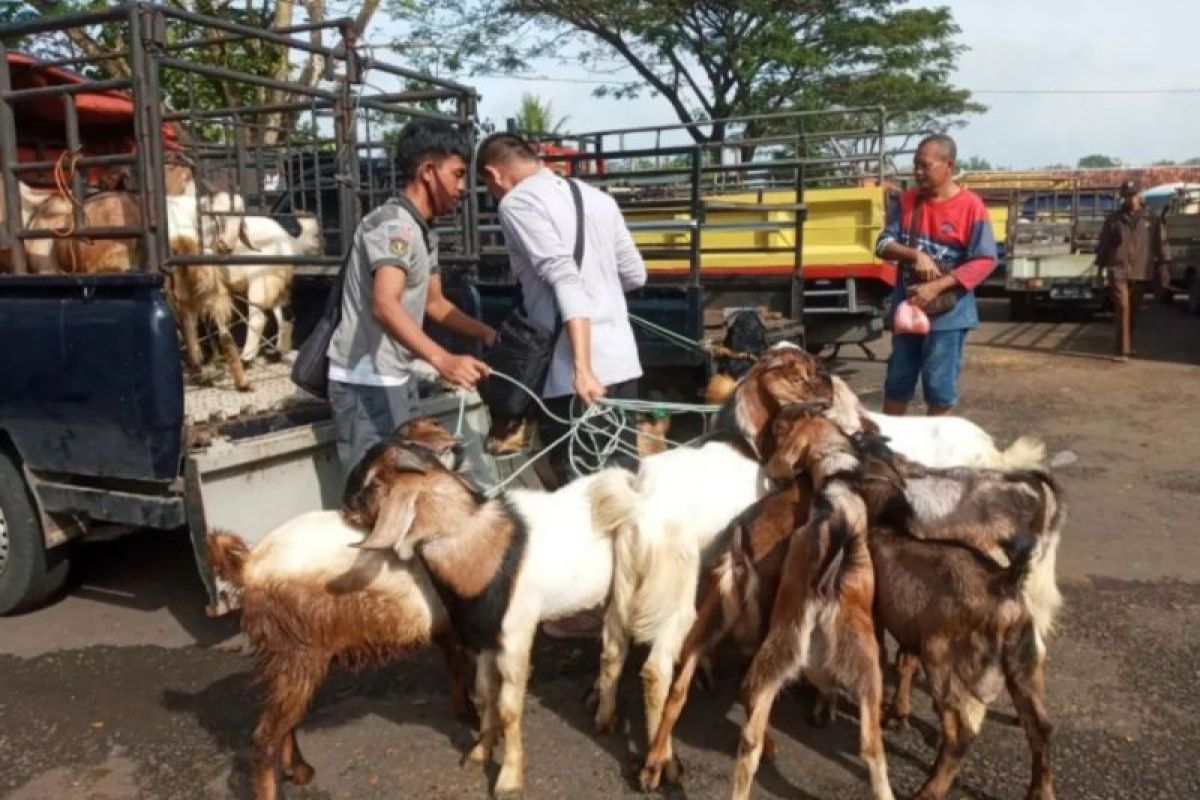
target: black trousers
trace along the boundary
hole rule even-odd
[[[546,456],[557,481],[557,486],[564,485],[576,477],[569,462],[569,453],[568,442],[564,441],[550,451]],[[542,445],[547,445],[564,435],[569,428],[539,412],[538,430]],[[639,380],[637,378],[606,386],[606,397],[618,399],[638,399]],[[560,397],[544,399],[545,403],[550,412],[564,419],[569,419],[572,405],[576,395],[569,395]],[[622,453],[617,453],[611,460],[612,464],[636,471],[637,463],[635,459]],[[635,431],[627,429],[621,433],[621,441],[626,444],[630,450],[636,450],[637,443]],[[631,425],[633,420],[627,420]]]

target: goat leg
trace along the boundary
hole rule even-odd
[[[283,742],[281,749],[281,761],[283,775],[292,783],[298,786],[303,786],[310,783],[315,773],[314,768],[305,761],[300,751],[294,727],[288,733]]]
[[[925,783],[914,797],[914,800],[941,800],[947,796],[957,775],[960,763],[976,733],[972,728],[966,709],[947,703],[944,695],[939,700],[939,712],[941,720],[941,740],[937,757],[930,775]],[[931,685],[935,679],[931,676]]]
[[[1003,659],[1006,685],[1026,734],[1032,757],[1032,777],[1026,800],[1054,800],[1053,776],[1050,765],[1049,740],[1052,729],[1044,704],[1044,679],[1043,662],[1034,642],[1035,636],[1030,625],[1015,654],[1011,648],[1006,648]]]
[[[237,390],[245,392],[253,389],[246,377],[241,358],[232,335],[227,328],[221,327],[218,334],[218,341],[232,379]]]
[[[490,762],[493,749],[500,736],[497,707],[500,677],[496,669],[495,653],[485,651],[476,658],[475,701],[480,717],[480,734],[478,740],[463,761],[484,764]]]
[[[531,631],[521,639],[520,634],[510,635],[506,632],[504,636],[504,645],[497,657],[496,662],[501,681],[498,706],[499,720],[504,729],[505,751],[500,772],[493,791],[497,798],[517,796],[524,790],[525,760],[521,728],[533,635]]]
[[[471,661],[470,656],[453,633],[443,633],[434,636],[434,641],[443,654],[449,674],[450,682],[449,692],[452,709],[456,717],[465,721],[472,721],[475,711],[471,704],[467,688],[470,677]]]
[[[589,706],[594,705],[594,727],[597,734],[611,734],[616,732],[617,723],[616,706],[616,693],[620,675],[628,654],[629,640],[620,615],[615,608],[611,608],[606,612],[603,624],[601,663],[599,673],[587,701]]]
[[[291,319],[288,319],[281,306],[276,306],[273,310],[273,315],[276,321],[277,329],[277,342],[276,346],[277,354],[281,356],[289,352],[293,349],[293,323]]]
[[[255,800],[274,800],[278,795],[278,780],[280,769],[294,782],[306,782],[312,779],[313,769],[301,758],[294,731],[301,720],[316,689],[323,679],[328,665],[297,658],[277,672],[268,682],[267,701],[253,735],[254,748],[253,783]]]
[[[903,651],[898,651],[896,656],[895,667],[897,674],[897,684],[891,702],[886,705],[884,711],[885,724],[890,728],[907,729],[911,712],[911,695],[912,685],[916,672],[920,665],[919,658]]]

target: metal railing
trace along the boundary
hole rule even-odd
[[[60,164],[35,154],[57,150],[73,153],[69,192],[81,201],[89,193],[86,170],[126,168],[139,215],[135,225],[90,227],[79,203],[72,203],[72,236],[137,240],[141,256],[136,270],[168,270],[202,264],[295,264],[301,272],[331,272],[344,258],[364,209],[372,208],[398,189],[389,136],[405,121],[417,118],[446,119],[474,136],[478,96],[470,87],[358,54],[352,20],[340,19],[270,30],[154,4],[136,3],[103,10],[0,27],[0,172],[6,209],[21,209],[20,178],[29,182]],[[197,186],[196,219],[238,215],[267,216],[294,230],[296,214],[313,214],[322,235],[320,253],[273,257],[255,252],[220,252],[204,224],[198,225],[201,253],[173,252],[164,174],[168,163],[179,156],[192,166]],[[98,27],[116,32],[103,40],[123,42],[123,49],[9,65],[10,43],[35,34],[41,41],[61,40],[68,49],[71,30]],[[193,54],[236,45],[266,49],[288,64],[312,61],[317,81],[284,80],[249,69],[203,62]],[[477,199],[473,177],[468,199],[451,219],[443,220],[443,262],[473,264],[479,255]],[[128,151],[119,153],[94,124],[80,119],[80,97],[128,98]],[[29,266],[21,242],[63,236],[61,231],[24,229],[21,213],[6,213],[0,245],[11,250],[12,272],[25,273]],[[201,197],[209,187],[238,194],[246,208],[214,211],[201,208]],[[46,141],[46,107],[58,97],[62,104],[60,133]],[[82,71],[69,76],[54,71],[50,85],[24,85],[17,76],[68,69]],[[118,74],[110,66],[118,59],[129,67]]]

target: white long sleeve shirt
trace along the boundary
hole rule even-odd
[[[603,385],[611,385],[643,375],[624,294],[645,285],[647,270],[615,201],[607,194],[580,181],[584,212],[584,254],[581,269],[576,266],[573,253],[576,234],[576,213],[568,181],[544,167],[505,195],[499,205],[499,217],[515,278],[520,282],[527,314],[535,322],[552,328],[557,310],[564,322],[582,317],[591,320],[591,355],[593,372]],[[574,367],[569,338],[565,331],[558,341],[542,396],[552,398],[574,393]]]

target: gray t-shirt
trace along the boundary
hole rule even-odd
[[[340,322],[328,349],[330,379],[359,385],[392,386],[403,384],[409,376],[414,356],[383,329],[372,313],[374,272],[381,267],[401,267],[407,275],[401,301],[403,308],[420,327],[423,320],[430,278],[437,269],[437,239],[408,202],[394,198],[373,210],[363,220],[355,232],[345,278]]]

